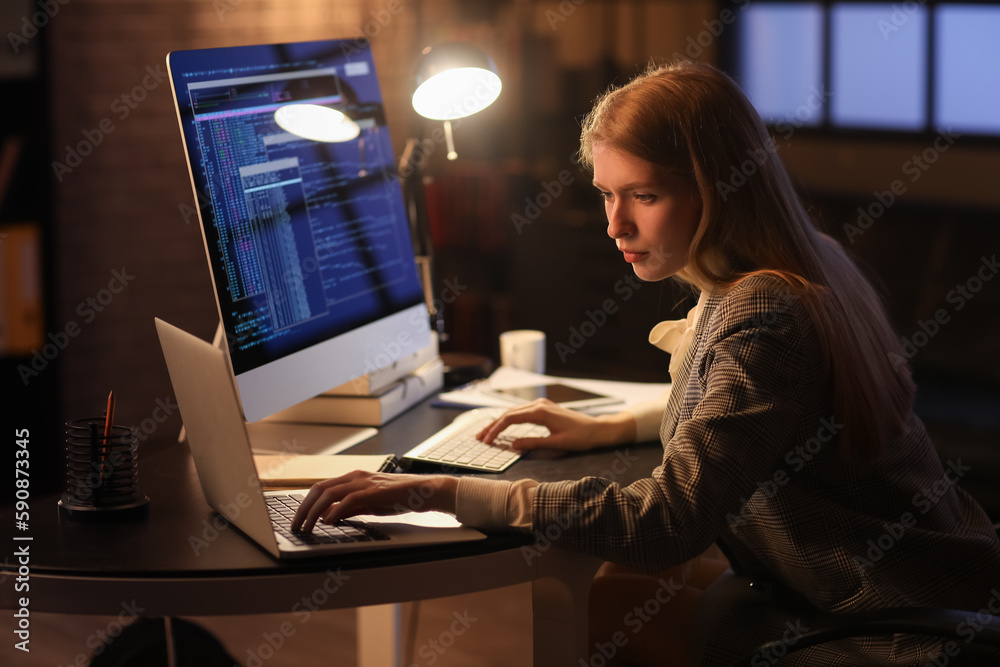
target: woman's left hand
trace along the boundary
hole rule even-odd
[[[454,512],[458,478],[442,475],[417,475],[355,471],[339,477],[325,480],[314,484],[296,512],[292,522],[292,530],[311,531],[318,520],[331,523],[360,514],[388,515],[412,511],[435,511]]]

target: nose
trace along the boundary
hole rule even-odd
[[[628,235],[632,229],[632,223],[628,209],[627,203],[620,198],[614,200],[606,204],[606,213],[608,221],[607,233],[610,238],[617,239]]]

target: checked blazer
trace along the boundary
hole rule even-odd
[[[679,368],[661,424],[663,462],[646,477],[628,486],[597,477],[538,485],[533,506],[533,530],[562,523],[560,545],[652,574],[690,559],[718,542],[738,573],[785,591],[821,611],[843,612],[898,606],[982,609],[1000,589],[1000,544],[986,514],[957,484],[969,468],[959,460],[941,462],[921,422],[913,413],[884,458],[870,464],[843,459],[838,446],[839,423],[816,332],[805,309],[783,283],[773,277],[757,276],[745,280],[724,295],[709,297],[695,327],[695,338]],[[897,634],[792,653],[781,665],[922,664],[940,650],[940,642]],[[764,614],[750,618],[724,617],[709,635],[702,665],[723,665],[753,648],[760,640],[780,636],[790,618]]]

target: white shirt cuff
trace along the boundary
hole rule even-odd
[[[660,441],[659,432],[667,401],[672,387],[668,386],[665,392],[659,400],[638,404],[622,409],[632,415],[636,424],[636,442]]]
[[[498,530],[510,528],[522,530],[530,530],[532,517],[531,507],[538,482],[528,479],[514,482],[473,477],[460,477],[456,499],[456,517],[462,524],[485,530]]]

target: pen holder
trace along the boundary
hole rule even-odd
[[[149,499],[137,491],[138,467],[136,428],[121,426],[112,426],[110,435],[104,436],[104,418],[90,418],[66,422],[67,486],[58,504],[62,513],[70,518],[86,521],[108,521],[143,517],[147,514]]]

